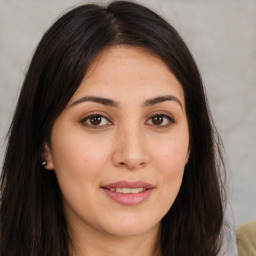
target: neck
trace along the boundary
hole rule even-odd
[[[134,236],[129,236],[119,237],[108,234],[106,234],[93,230],[93,232],[88,232],[87,228],[86,232],[81,230],[75,232],[71,232],[72,236],[72,244],[70,244],[70,255],[73,256],[131,256],[129,255],[138,256],[144,255],[147,256],[161,256],[161,250],[159,238],[160,236],[160,227],[156,226],[151,230],[142,234]]]

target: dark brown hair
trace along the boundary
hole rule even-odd
[[[200,75],[188,48],[173,27],[155,13],[140,5],[125,1],[111,2],[106,8],[92,4],[80,6],[70,11],[58,19],[45,34],[36,49],[22,87],[16,110],[9,132],[8,142],[1,179],[0,234],[0,254],[6,256],[68,256],[68,245],[71,241],[68,233],[68,229],[62,207],[62,198],[60,189],[54,172],[47,172],[41,167],[43,145],[50,140],[52,125],[79,86],[90,64],[105,47],[122,44],[145,48],[155,54],[165,62],[181,84],[183,88],[190,135],[190,157],[185,169],[183,181],[178,195],[174,203],[162,221],[161,246],[163,256],[214,256],[218,253],[222,239],[221,233],[223,222],[223,185],[221,181],[221,171],[225,174],[224,168],[220,168],[222,161],[219,140],[210,115]]]

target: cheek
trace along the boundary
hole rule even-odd
[[[165,153],[163,151],[163,154],[159,163],[159,171],[160,169],[159,176],[160,176],[162,181],[165,185],[165,190],[177,191],[180,187],[184,171],[185,163],[186,163],[185,159],[186,154],[184,152],[180,152],[183,154],[179,154],[177,151],[173,152],[173,151],[169,149],[169,152]]]
[[[163,146],[158,151],[158,157],[154,159],[157,163],[158,177],[159,181],[159,185],[162,189],[161,190],[161,199],[162,197],[161,207],[166,213],[171,207],[175,200],[180,188],[182,182],[188,151],[188,144],[185,140],[184,143],[181,141],[175,141],[177,142],[172,141],[171,143],[166,143],[164,147]]]
[[[159,165],[161,165],[161,168],[163,171],[167,176],[173,174],[183,172],[183,170],[186,164],[187,160],[188,152],[189,140],[189,136],[185,133],[181,135],[183,136],[174,136],[165,138],[165,140],[159,142],[158,146],[155,147],[155,153],[156,157],[155,160],[157,160]]]
[[[102,164],[103,166],[108,157],[109,153],[108,151],[109,147],[102,145],[105,143],[101,141],[103,140],[89,138],[86,136],[79,134],[73,135],[65,138],[61,140],[57,138],[58,143],[55,144],[53,159],[55,170],[58,172],[62,172],[64,169],[69,175],[77,177],[79,179],[85,175],[87,176],[94,172],[94,175]]]
[[[99,145],[79,136],[72,136],[72,138],[66,138],[59,143],[55,143],[53,159],[57,179],[65,201],[70,207],[75,209],[81,207],[85,207],[89,203],[88,200],[93,197],[91,194],[94,188],[98,186],[105,162],[108,157],[107,147],[99,147]]]

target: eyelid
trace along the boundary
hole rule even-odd
[[[99,111],[95,111],[97,112],[91,112],[87,114],[83,115],[83,116],[80,120],[80,124],[81,122],[84,126],[94,129],[100,129],[110,125],[114,123],[112,122],[110,117],[107,117],[109,116],[105,114],[107,113],[103,113]],[[96,117],[94,116],[99,116],[104,118],[111,124],[103,125],[90,125],[85,122],[91,117]]]
[[[146,117],[147,121],[150,117],[151,118],[155,116],[159,116],[157,115],[161,116],[164,116],[169,118],[174,121],[175,121],[175,119],[173,115],[173,113],[172,115],[169,111],[161,110],[155,110],[157,111],[152,111],[152,112],[146,115]]]
[[[148,117],[147,115],[146,123],[152,118],[158,116],[160,116],[168,119],[170,123],[166,125],[158,125],[150,124],[150,125],[155,127],[158,128],[165,128],[170,126],[175,123],[176,123],[175,119],[174,118],[170,113],[166,113],[166,111],[158,111],[156,112],[152,114],[152,112]]]

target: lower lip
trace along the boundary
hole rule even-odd
[[[120,193],[103,188],[103,189],[108,196],[113,200],[120,204],[130,206],[137,205],[141,203],[147,199],[151,194],[153,190],[153,188],[151,189],[146,189],[145,191],[138,193],[127,193],[129,194]]]

